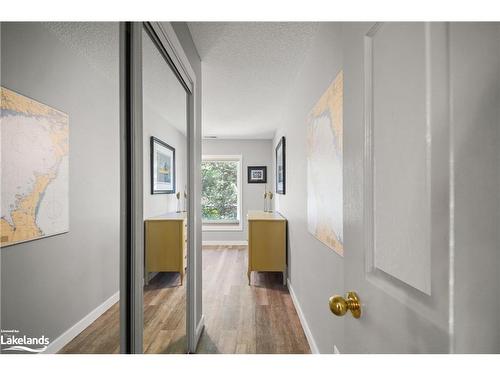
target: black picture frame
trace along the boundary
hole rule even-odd
[[[248,183],[258,183],[256,184],[263,183],[267,183],[267,166],[248,166],[247,169],[247,179]],[[252,172],[254,172],[255,171],[261,171],[262,173],[262,178],[258,179],[252,177]]]
[[[276,174],[275,178],[276,186],[276,193],[284,195],[286,194],[286,142],[285,137],[281,137],[280,141],[276,147],[275,151],[276,165]]]
[[[150,140],[150,172],[151,194],[176,194],[176,169],[175,148],[155,137],[151,135]],[[161,181],[155,181],[155,160],[155,150],[160,150],[160,148],[166,149],[172,153],[171,170],[171,179],[168,184]],[[160,186],[162,185],[169,185],[172,187],[168,189],[168,186]]]

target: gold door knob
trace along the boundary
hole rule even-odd
[[[330,297],[329,302],[329,306],[332,313],[338,316],[342,316],[346,314],[349,309],[353,317],[359,319],[361,315],[361,303],[357,294],[351,291],[346,293],[346,297],[344,298],[341,296],[337,295]]]

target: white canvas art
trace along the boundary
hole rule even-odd
[[[0,118],[1,150],[1,247],[69,231],[69,180],[68,176],[69,134],[69,119],[66,114],[1,86]]]
[[[319,240],[339,254],[343,255],[343,167],[342,134],[343,130],[342,120],[343,76],[341,71],[315,105],[309,116],[307,128],[307,208],[308,230]]]

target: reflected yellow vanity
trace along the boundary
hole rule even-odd
[[[183,280],[187,263],[187,218],[186,213],[169,213],[145,219],[145,278],[147,283],[149,279],[149,273],[156,272],[176,272],[180,273],[181,285]]]
[[[251,271],[283,272],[283,284],[286,285],[286,219],[278,213],[274,212],[254,211],[249,211],[247,216],[248,224],[248,273],[247,273],[249,285],[251,281]]]

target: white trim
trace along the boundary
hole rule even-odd
[[[238,186],[237,207],[237,219],[240,223],[236,225],[219,224],[205,225],[202,221],[202,231],[242,231],[242,213],[243,191],[242,171],[243,167],[243,157],[240,153],[239,155],[202,155],[202,161],[234,161],[238,162],[237,175]]]
[[[320,354],[317,346],[313,336],[301,307],[296,295],[293,289],[290,279],[287,279],[287,283],[291,298],[297,312],[307,340],[309,344],[312,354]]]
[[[58,337],[49,344],[47,349],[43,354],[55,354],[77,336],[85,329],[89,326],[98,318],[112,306],[119,301],[119,292],[117,292],[110,297],[100,305]]]
[[[206,224],[208,223],[203,224],[202,229],[203,232],[232,231],[243,231],[242,224],[240,221],[238,224],[228,224],[222,223]]]
[[[224,160],[231,161],[240,161],[242,160],[242,156],[241,154],[235,155],[217,155],[207,154],[203,154],[202,156],[202,160],[219,160],[226,161]]]
[[[246,246],[248,245],[248,241],[244,240],[242,241],[204,241],[203,240],[202,245],[207,246],[218,246],[216,245],[223,246]]]
[[[235,226],[240,224],[240,220],[239,219],[236,219],[232,220],[203,220],[203,224],[208,225],[206,226],[215,225],[221,225],[219,224],[227,225],[231,225]]]

